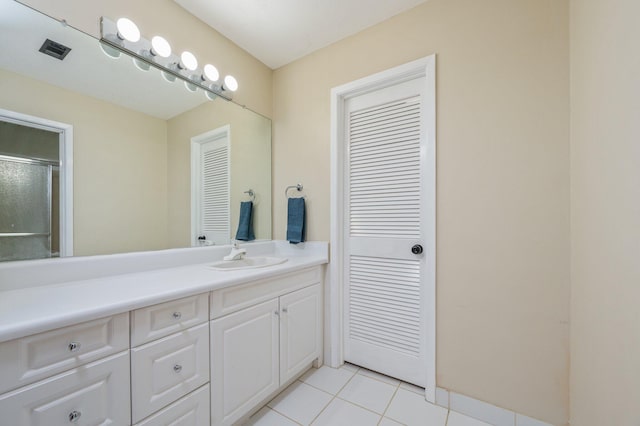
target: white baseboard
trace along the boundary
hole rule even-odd
[[[495,426],[554,426],[550,424],[509,410],[507,410],[496,406],[476,399],[437,387],[436,390],[436,404],[443,407],[451,410],[477,419]]]

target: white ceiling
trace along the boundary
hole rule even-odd
[[[425,2],[427,0],[232,0],[174,0],[194,15],[208,24],[271,68],[276,69],[310,53]]]

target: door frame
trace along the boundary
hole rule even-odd
[[[190,142],[191,150],[191,237],[191,246],[195,248],[197,241],[197,233],[200,221],[200,191],[201,157],[201,149],[203,144],[225,137],[229,146],[228,153],[229,171],[231,164],[231,129],[229,124],[228,124],[196,136],[192,137]],[[229,187],[232,181],[229,178]],[[229,222],[229,230],[231,225]]]
[[[424,242],[425,252],[428,256],[424,283],[428,300],[425,302],[427,321],[426,369],[427,373],[425,397],[429,402],[435,402],[436,384],[436,213],[436,84],[435,76],[436,55],[428,56],[358,80],[331,89],[331,158],[330,259],[325,298],[328,306],[325,310],[328,347],[325,351],[325,358],[332,367],[337,367],[344,363],[343,309],[344,271],[344,222],[345,144],[345,103],[347,99],[416,78],[424,77],[426,86],[425,109],[423,119],[427,147],[425,160],[427,167],[422,177],[427,195],[423,201],[424,215],[428,220],[424,223],[427,238]]]
[[[12,111],[4,109],[0,109],[0,121],[7,122],[24,126],[58,133],[59,137],[60,186],[60,232],[60,257],[66,257],[73,256],[73,166],[73,127],[72,125]]]

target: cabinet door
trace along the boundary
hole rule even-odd
[[[231,425],[279,387],[278,366],[278,340],[279,335],[278,300],[273,299],[215,320],[211,321],[211,340],[212,374],[211,380],[212,398],[211,412],[213,425]]]
[[[315,285],[284,295],[280,297],[281,314],[280,343],[280,383],[283,384],[308,367],[311,362],[320,356],[322,348],[322,297],[320,285]]]

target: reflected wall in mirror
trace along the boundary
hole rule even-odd
[[[202,91],[188,92],[181,82],[168,83],[155,68],[145,73],[136,68],[131,59],[123,55],[117,61],[103,54],[96,39],[11,0],[0,0],[0,108],[73,125],[74,167],[74,255],[104,254],[191,246],[192,242],[190,168],[191,138],[228,124],[230,131],[230,239],[237,230],[240,202],[249,200],[244,191],[252,188],[255,193],[254,223],[256,239],[271,239],[271,120],[238,105],[221,99],[208,100]],[[63,61],[38,52],[47,37],[72,49]]]

